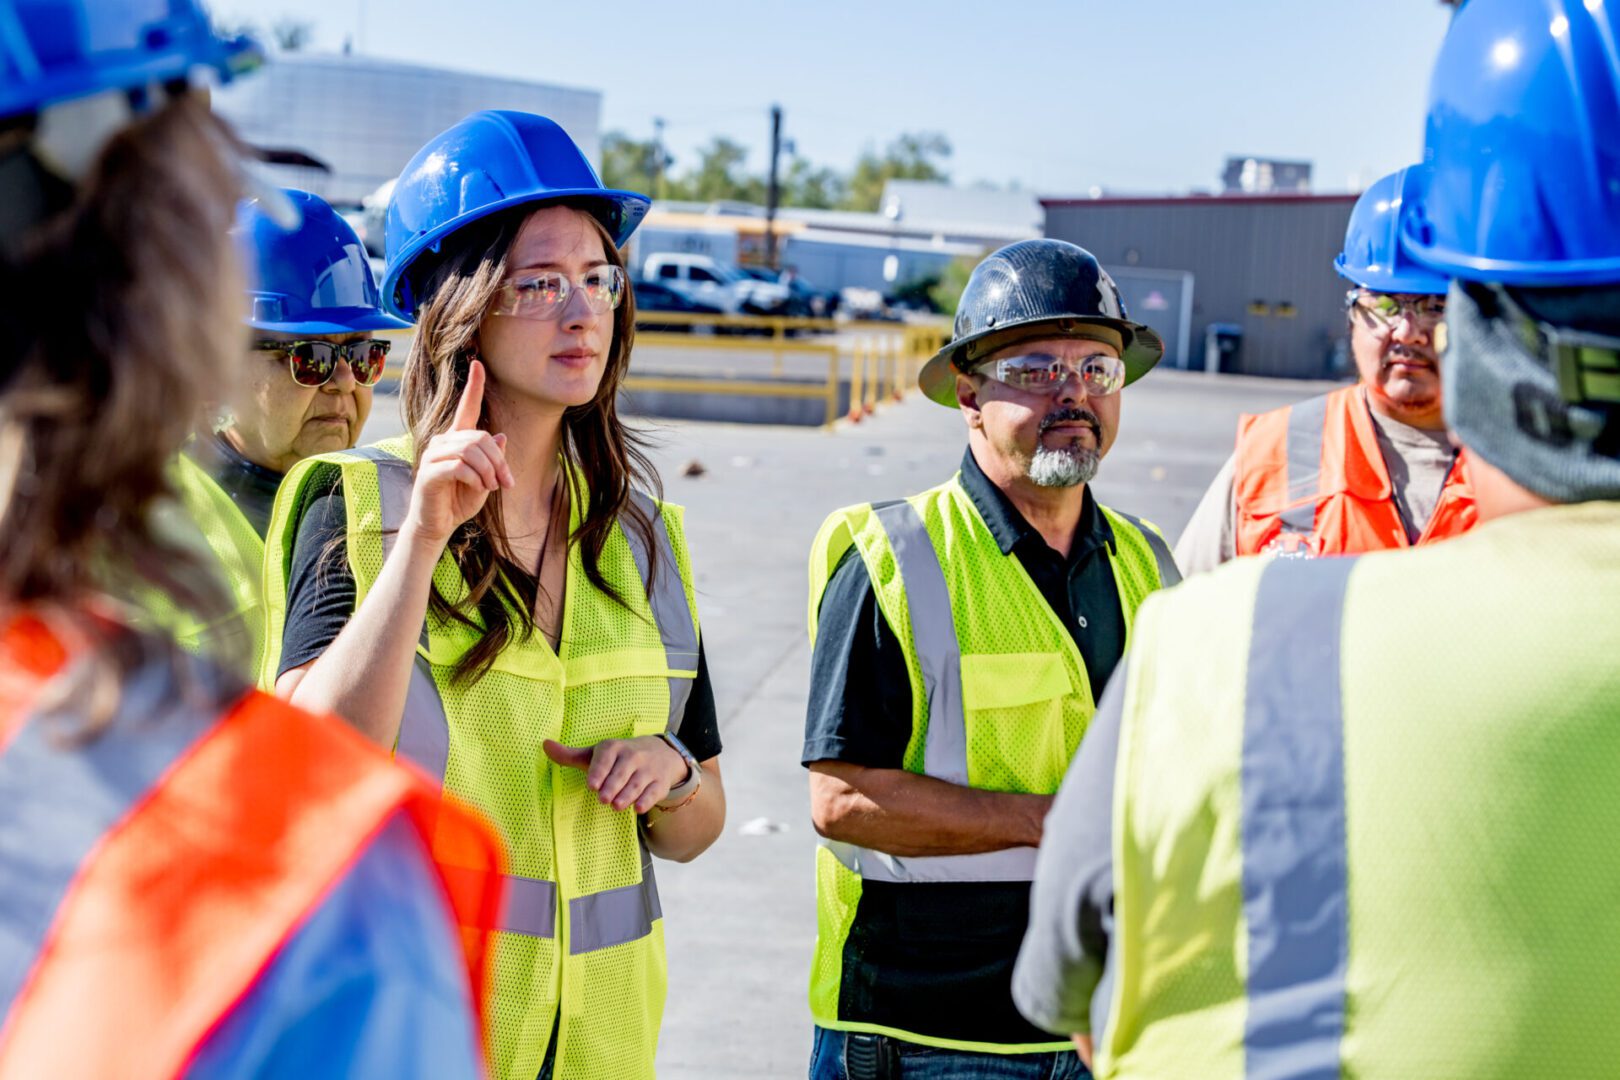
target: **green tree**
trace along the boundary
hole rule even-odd
[[[972,258],[959,257],[945,266],[936,283],[929,288],[929,296],[935,308],[943,314],[954,316],[959,300],[973,269],[980,260]]]
[[[862,153],[848,182],[843,208],[873,212],[879,210],[884,184],[891,179],[942,181],[950,179],[944,165],[953,151],[949,140],[941,133],[925,132],[903,134],[887,146],[881,156],[870,149]]]
[[[790,160],[781,181],[781,205],[819,209],[833,209],[840,205],[846,196],[846,181],[835,169],[814,166],[808,159],[795,155]]]
[[[271,27],[272,36],[278,48],[284,52],[295,52],[306,48],[313,39],[314,27],[312,23],[288,16],[278,19]]]
[[[604,134],[602,141],[602,162],[601,177],[605,187],[644,192],[658,197],[659,193],[653,190],[659,171],[659,157],[662,152],[655,140],[634,140],[622,132],[614,131]]]
[[[281,52],[296,52],[307,48],[314,39],[314,23],[289,16],[281,16],[266,29],[258,23],[251,20],[237,20],[215,21],[215,29],[223,36],[230,37],[242,35],[273,43]]]
[[[671,186],[667,197],[699,201],[733,200],[762,203],[765,197],[765,183],[760,177],[747,174],[742,168],[749,152],[742,145],[724,137],[718,137],[698,152],[698,163],[681,177],[678,183]]]

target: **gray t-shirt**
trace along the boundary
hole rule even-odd
[[[1382,456],[1390,475],[1395,503],[1405,526],[1409,542],[1415,542],[1437,507],[1440,495],[1456,455],[1445,432],[1420,429],[1370,411]],[[1234,558],[1237,512],[1234,488],[1235,455],[1227,458],[1200,502],[1176,545],[1174,557],[1184,576],[1208,570]]]

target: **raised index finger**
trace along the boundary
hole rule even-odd
[[[485,375],[484,367],[480,361],[474,359],[469,366],[467,381],[455,412],[451,430],[468,431],[477,429],[482,409]]]

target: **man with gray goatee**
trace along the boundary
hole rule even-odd
[[[960,300],[953,341],[928,362],[918,380],[929,399],[961,411],[969,439],[959,472],[946,483],[909,499],[844,508],[828,517],[811,550],[812,683],[802,760],[809,769],[813,822],[823,838],[818,854],[818,936],[811,981],[811,1009],[817,1028],[810,1069],[813,1080],[911,1075],[1086,1076],[1070,1047],[1020,1017],[1009,992],[1012,968],[1028,918],[1029,887],[1044,816],[1122,652],[1136,609],[1151,592],[1180,580],[1167,544],[1154,526],[1096,503],[1088,486],[1119,433],[1120,391],[1163,357],[1160,336],[1128,317],[1114,283],[1088,251],[1063,241],[1037,240],[1005,246],[977,266]]]

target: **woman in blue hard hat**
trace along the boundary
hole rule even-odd
[[[201,618],[226,608],[212,574],[165,528],[174,459],[208,399],[241,363],[241,270],[227,233],[243,185],[235,138],[190,85],[199,70],[229,79],[258,56],[250,42],[220,39],[192,0],[0,0],[0,610],[0,1077],[475,1077],[482,1073],[478,1014],[484,933],[457,934],[456,925],[493,926],[498,908],[499,849],[491,834],[335,720],[314,717],[251,689],[239,675],[181,652],[169,637],[131,627],[128,614],[154,592]],[[429,856],[429,835],[438,851],[454,843],[462,869],[453,879]]]
[[[541,116],[483,111],[436,137],[406,166],[390,202],[384,303],[419,321],[402,388],[409,438],[300,463],[281,488],[268,544],[269,632],[277,691],[311,707],[337,712],[382,746],[397,748],[492,816],[512,850],[509,902],[497,948],[492,1024],[496,1075],[517,1078],[651,1078],[665,990],[664,928],[649,855],[688,861],[710,846],[724,824],[717,724],[702,651],[680,510],[644,493],[659,486],[636,435],[618,420],[615,398],[629,363],[635,315],[619,250],[649,206],[645,196],[605,189],[563,129]]]
[[[383,373],[392,340],[381,335],[408,329],[408,323],[384,312],[366,252],[352,227],[317,195],[289,189],[282,194],[301,216],[291,230],[276,221],[259,199],[244,201],[238,208],[234,233],[249,270],[247,325],[251,332],[247,362],[217,426],[196,438],[179,461],[176,477],[185,505],[219,560],[236,603],[236,616],[228,625],[182,626],[181,639],[199,646],[205,633],[215,650],[227,656],[238,634],[242,635],[253,675],[258,674],[262,633],[261,586],[265,535],[276,491],[287,469],[306,456],[354,447],[370,412],[374,388]]]
[[[1359,378],[1358,384],[1240,421],[1235,451],[1210,486],[1176,545],[1176,561],[1189,575],[1238,557],[1275,552],[1312,556],[1354,553],[1434,543],[1469,531],[1478,520],[1467,467],[1445,432],[1437,330],[1445,314],[1447,279],[1405,257],[1399,243],[1402,207],[1415,193],[1419,172],[1414,166],[1378,179],[1355,203],[1335,268],[1352,286],[1346,296],[1349,343]]]

